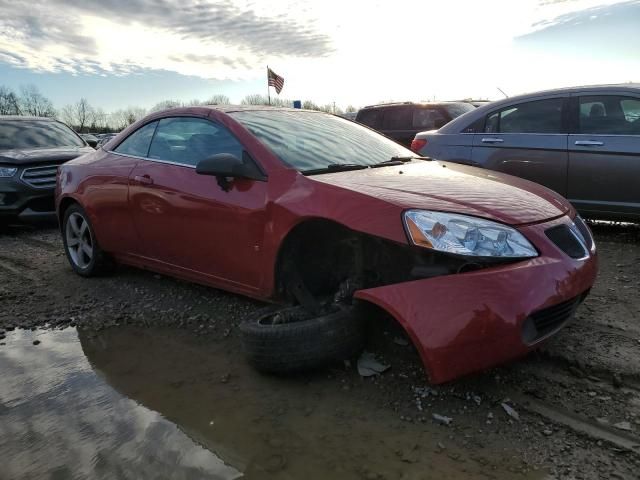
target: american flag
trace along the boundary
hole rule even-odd
[[[269,68],[268,69],[268,85],[274,87],[278,95],[280,93],[284,85],[284,78],[278,75]]]

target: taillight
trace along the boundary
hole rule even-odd
[[[425,139],[421,139],[415,138],[411,143],[411,147],[410,145],[411,150],[417,153],[419,153],[422,148],[427,144],[427,140]]]

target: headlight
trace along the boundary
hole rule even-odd
[[[17,172],[17,168],[13,167],[4,167],[0,166],[0,177],[12,177]]]
[[[410,240],[416,245],[439,251],[468,256],[481,257],[523,258],[538,256],[537,251],[523,235],[511,227],[495,222],[475,217],[456,214],[418,210],[409,210],[404,213],[404,220]]]

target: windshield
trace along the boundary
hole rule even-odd
[[[81,147],[85,145],[83,141],[68,127],[60,122],[41,120],[0,120],[0,150],[21,149],[44,148],[73,146]]]
[[[304,173],[327,168],[332,165],[343,164],[371,166],[398,156],[404,157],[416,155],[413,152],[381,135],[353,122],[327,114],[303,111],[268,111],[247,111],[231,113],[234,118],[241,123],[286,164]]]

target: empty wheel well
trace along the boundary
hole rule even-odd
[[[353,230],[334,221],[323,219],[311,219],[303,222],[292,229],[282,243],[276,264],[275,281],[277,296],[288,300],[292,299],[290,286],[303,286],[314,297],[326,297],[338,295],[342,300],[349,301],[356,290],[381,286],[413,280],[465,272],[488,267],[499,262],[494,259],[473,261],[424,248],[396,242]]]
[[[287,285],[292,279],[294,275],[299,276],[308,290],[315,296],[334,293],[342,281],[355,273],[353,245],[357,234],[344,226],[332,221],[321,219],[312,219],[299,224],[291,230],[285,239],[279,251],[276,268],[276,287],[279,295],[288,297]]]

